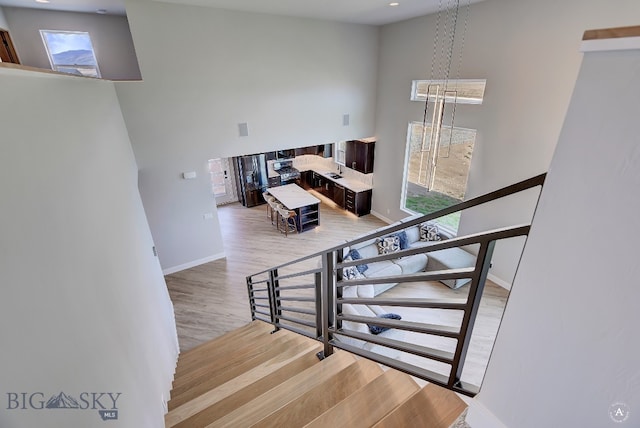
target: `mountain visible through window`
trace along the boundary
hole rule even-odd
[[[83,32],[40,30],[41,35],[53,70],[88,77],[101,77],[94,51],[89,33]]]

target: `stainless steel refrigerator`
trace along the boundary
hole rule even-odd
[[[262,193],[268,188],[268,176],[266,158],[265,154],[254,155],[242,156],[234,158],[237,172],[236,181],[240,200],[244,206],[249,207],[265,203]]]

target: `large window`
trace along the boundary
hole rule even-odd
[[[407,147],[407,162],[405,180],[405,188],[403,206],[412,213],[428,214],[458,203],[464,200],[469,169],[475,141],[476,131],[472,129],[443,127],[442,131],[443,137],[448,143],[440,147],[438,153],[433,153],[433,146],[423,141],[423,124],[419,122],[409,123]],[[460,213],[456,213],[437,219],[440,223],[453,231],[457,231],[460,217]],[[429,135],[432,127],[430,123],[424,131]],[[432,164],[436,155],[435,165]]]
[[[455,104],[481,104],[483,97],[486,80],[455,80],[451,81],[415,80],[412,86],[412,100],[424,102],[428,100],[427,123],[416,121],[409,123],[407,133],[404,186],[401,205],[404,210],[413,213],[429,214],[463,201],[466,193],[467,182],[477,131],[453,125]],[[453,232],[457,231],[460,219],[460,212],[438,218],[437,222]]]
[[[52,69],[56,71],[91,77],[101,77],[90,36],[88,32],[57,31],[45,30],[40,30],[41,35],[47,52]]]

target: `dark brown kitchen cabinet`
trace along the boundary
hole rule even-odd
[[[320,193],[324,195],[328,192],[328,188],[327,184],[330,180],[327,179],[321,175],[314,172],[312,174],[313,179],[313,183],[312,185],[313,189]]]
[[[371,209],[372,190],[370,190],[359,192],[355,192],[349,189],[345,189],[345,209],[359,216],[365,215],[370,213]]]
[[[305,190],[308,190],[314,188],[314,181],[313,176],[314,172],[310,170],[306,171],[300,171],[301,177],[300,176],[301,185]]]
[[[358,140],[351,140],[346,142],[345,155],[345,166],[365,174],[373,173],[375,144],[374,140],[370,142]]]
[[[307,146],[309,147],[305,147],[297,148],[295,150],[295,156],[308,155],[316,155],[318,151],[318,146]]]
[[[321,145],[317,146],[318,149],[316,154],[323,157],[324,158],[329,158],[333,156],[332,152],[333,144],[323,144],[325,145]]]
[[[345,194],[346,188],[340,184],[334,183],[333,186],[332,199],[339,207],[344,209],[345,207]]]

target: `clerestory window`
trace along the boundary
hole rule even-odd
[[[52,70],[67,73],[90,77],[100,78],[101,76],[90,36],[88,32],[46,30],[40,30],[41,35],[48,55]]]

